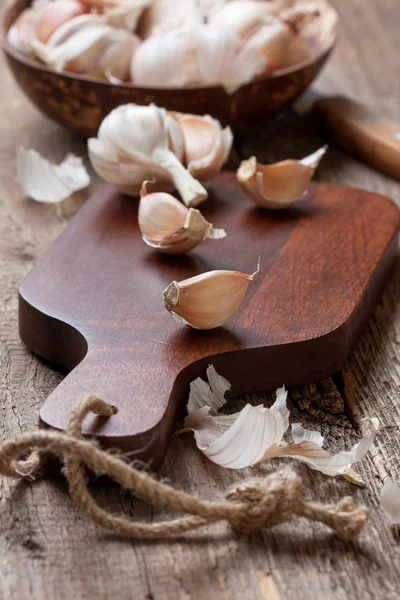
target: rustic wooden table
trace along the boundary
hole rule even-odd
[[[378,502],[383,480],[389,476],[400,482],[400,404],[398,387],[400,375],[400,266],[350,360],[336,377],[303,388],[290,390],[290,407],[295,419],[321,430],[332,451],[351,446],[359,437],[362,417],[378,416],[381,426],[374,448],[357,468],[368,484],[362,490],[341,479],[334,480],[294,464],[304,479],[309,497],[332,502],[347,494],[371,508],[371,518],[358,543],[346,543],[333,536],[325,527],[299,519],[259,534],[238,535],[222,524],[171,542],[141,542],[112,535],[93,524],[69,497],[63,479],[43,480],[28,484],[0,478],[0,597],[6,599],[132,599],[163,600],[215,598],[222,599],[392,599],[400,597],[400,541],[387,526]],[[42,117],[22,96],[2,62],[0,105],[0,199],[1,205],[0,262],[0,333],[1,403],[0,436],[2,440],[36,427],[40,405],[64,376],[60,371],[29,353],[18,338],[17,307],[17,288],[27,271],[63,229],[86,195],[64,204],[62,216],[54,207],[37,204],[24,198],[14,179],[15,152],[18,146],[33,147],[56,161],[70,151],[85,156],[85,143]],[[341,18],[342,32],[339,46],[316,88],[328,93],[343,92],[400,121],[398,64],[400,49],[400,9],[397,0],[333,0]],[[203,458],[189,436],[173,438],[161,476],[182,489],[212,498],[250,473],[224,471]],[[332,148],[317,174],[320,180],[342,183],[377,191],[400,201],[400,185]],[[264,153],[270,159],[278,146],[281,152],[301,153],[301,148],[311,143],[307,125],[298,124],[290,113],[265,126]],[[112,485],[92,485],[94,496],[104,507],[136,519],[161,520],[164,515]],[[239,141],[243,154],[261,143],[248,137]],[[279,466],[278,462],[261,467],[261,474]]]

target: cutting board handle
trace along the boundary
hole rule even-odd
[[[375,168],[395,178],[400,180],[400,126],[387,118],[379,116],[373,111],[359,103],[341,96],[321,98],[314,104],[313,113],[322,124],[323,128],[327,131],[328,136],[333,138],[338,144],[350,153]]]

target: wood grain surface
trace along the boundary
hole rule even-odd
[[[101,184],[20,285],[19,327],[21,336],[28,348],[56,364],[73,370],[46,400],[39,414],[44,425],[66,430],[75,400],[83,393],[96,393],[119,409],[114,419],[101,420],[94,415],[85,419],[84,433],[94,434],[103,446],[136,452],[136,457],[156,469],[161,466],[175,421],[188,399],[190,381],[204,374],[209,363],[231,382],[235,394],[274,390],[284,382],[289,387],[317,381],[338,371],[347,359],[370,316],[397,259],[400,212],[393,202],[378,194],[330,184],[311,184],[308,194],[286,212],[259,211],[241,189],[232,170],[218,174],[206,187],[210,197],[201,208],[207,221],[224,226],[229,236],[222,241],[205,243],[194,252],[182,257],[169,257],[155,252],[143,243],[137,220],[138,200],[121,195],[111,185]],[[219,269],[252,273],[260,255],[262,266],[256,281],[250,286],[240,310],[223,326],[204,333],[178,324],[163,307],[162,292],[172,280],[181,281],[204,272]]]
[[[301,466],[295,466],[305,481],[307,497],[329,502],[348,494],[371,508],[371,518],[358,544],[339,541],[321,526],[299,520],[253,536],[237,535],[222,524],[173,542],[141,542],[115,537],[93,525],[69,497],[62,479],[48,479],[26,484],[0,478],[0,598],[23,600],[120,599],[165,600],[321,600],[397,600],[400,593],[400,543],[390,530],[379,507],[379,497],[384,479],[389,475],[400,484],[400,345],[400,270],[399,266],[354,352],[340,374],[316,384],[289,390],[292,419],[319,430],[326,436],[326,447],[335,452],[359,440],[362,417],[378,416],[382,428],[372,451],[356,468],[367,482],[366,489],[355,488],[345,480],[332,480]],[[86,195],[80,193],[63,205],[61,215],[54,207],[40,206],[23,197],[14,179],[14,159],[17,146],[34,147],[49,157],[61,160],[69,150],[84,156],[85,142],[62,130],[35,111],[18,90],[1,63],[2,80],[0,98],[0,200],[1,204],[0,237],[0,369],[0,435],[2,440],[36,427],[40,407],[65,374],[28,352],[18,337],[18,286],[29,270],[63,229]],[[398,0],[332,0],[341,16],[342,30],[339,46],[317,86],[322,93],[349,95],[399,123],[400,119],[398,67],[400,18]],[[211,499],[222,495],[227,486],[254,473],[226,471],[205,460],[197,450],[190,436],[172,437],[160,477],[184,489]],[[247,157],[259,147],[262,131],[263,160],[303,155],[320,141],[321,133],[289,112],[273,122],[261,124],[254,133],[238,138],[238,149]],[[400,201],[399,184],[331,148],[318,173],[319,180],[366,188]],[[162,510],[154,509],[112,485],[93,484],[91,488],[97,500],[110,510],[137,519],[156,521],[165,517]],[[288,462],[282,460],[260,467],[259,475]],[[267,394],[247,397],[251,402],[273,401]],[[233,401],[230,410],[243,406],[244,398]]]

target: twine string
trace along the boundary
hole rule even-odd
[[[71,495],[94,522],[110,530],[139,538],[162,538],[184,533],[212,523],[227,521],[236,531],[251,532],[289,521],[295,515],[323,523],[330,527],[343,539],[354,539],[358,537],[368,518],[368,508],[356,507],[351,497],[345,497],[335,504],[322,504],[306,501],[301,497],[302,479],[289,467],[262,478],[246,480],[228,490],[223,501],[209,501],[177,489],[160,481],[100,448],[81,435],[82,422],[90,412],[109,418],[118,411],[97,396],[87,396],[73,408],[67,433],[49,430],[28,432],[0,444],[0,474],[7,477],[34,478],[40,472],[40,454],[49,453],[62,457],[65,465],[65,473]],[[111,514],[99,506],[89,492],[84,467],[98,475],[104,474],[125,488],[145,498],[152,503],[189,516],[157,523],[137,522]]]

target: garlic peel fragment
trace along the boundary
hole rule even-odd
[[[235,271],[222,270],[210,271],[180,282],[174,281],[163,291],[164,306],[177,320],[197,329],[213,329],[223,324],[235,314],[243,300],[250,282],[254,280],[260,269],[260,262],[255,273],[248,275]]]
[[[24,192],[33,199],[39,202],[50,203],[57,203],[69,197],[76,191],[86,188],[90,183],[90,178],[84,166],[82,159],[71,154],[67,155],[60,165],[54,165],[42,157],[39,153],[32,149],[28,150],[20,147],[18,151],[16,168],[17,172],[17,180]]]
[[[330,476],[342,475],[348,478],[358,485],[362,485],[361,477],[354,481],[357,475],[351,469],[352,464],[362,459],[373,444],[378,428],[378,419],[370,419],[371,431],[349,451],[343,451],[333,456],[321,447],[324,439],[318,432],[307,430],[298,423],[292,424],[292,435],[294,443],[288,445],[283,442],[283,437],[289,426],[289,412],[286,405],[287,393],[284,387],[277,390],[276,400],[271,408],[247,404],[240,412],[230,415],[218,415],[218,410],[223,406],[225,391],[229,389],[229,382],[223,378],[218,397],[214,392],[216,379],[219,375],[209,368],[207,374],[210,382],[213,377],[213,388],[199,378],[192,383],[187,409],[189,413],[184,422],[184,431],[193,430],[198,446],[210,460],[227,468],[244,468],[271,458],[284,457],[294,458],[307,464],[311,468]]]
[[[166,254],[180,254],[188,252],[194,248],[207,238],[220,239],[226,236],[225,230],[219,229],[214,229],[211,223],[208,223],[197,209],[189,209],[172,196],[166,193],[147,193],[148,182],[144,182],[142,186],[138,217],[139,226],[143,239],[147,245]]]
[[[287,160],[268,165],[258,163],[255,156],[242,162],[237,172],[237,179],[244,192],[258,205],[264,208],[275,210],[287,208],[307,193],[308,186],[319,164],[327,149],[326,145],[302,160]]]
[[[381,494],[380,504],[382,509],[384,510],[388,518],[392,524],[400,524],[400,486],[396,485],[393,481],[388,478],[385,481]]]

